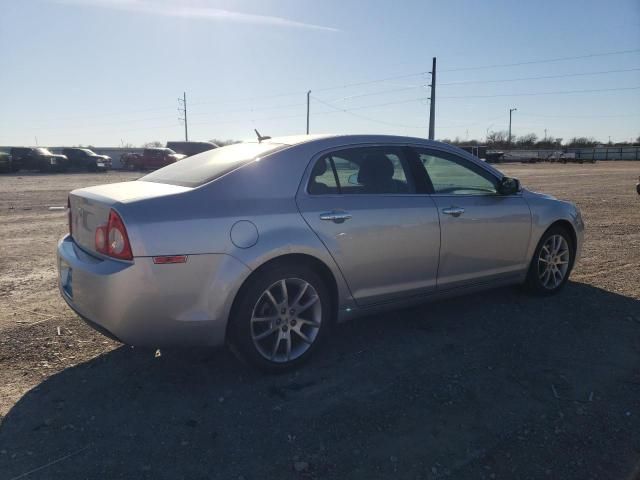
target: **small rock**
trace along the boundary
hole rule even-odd
[[[188,446],[189,444],[189,442],[185,440],[184,440],[182,441],[181,442],[181,446]]]
[[[218,399],[219,403],[223,403],[225,399],[223,398],[225,397],[219,397]]]
[[[151,470],[151,466],[149,465],[143,465],[141,468],[142,471],[149,471]]]
[[[396,463],[398,460],[399,459],[395,456],[390,456],[390,461],[394,463]]]
[[[309,467],[309,463],[302,461],[298,461],[294,463],[294,470],[299,473],[307,471]]]
[[[629,411],[628,411],[624,414],[628,417],[629,416],[631,416],[631,412]]]

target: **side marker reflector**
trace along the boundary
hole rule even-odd
[[[185,255],[177,255],[175,256],[161,256],[153,257],[153,264],[169,264],[186,263],[188,257]]]

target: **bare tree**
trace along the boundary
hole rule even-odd
[[[538,139],[537,135],[534,133],[528,133],[517,138],[516,142],[515,142],[517,146],[522,147],[533,147],[536,143]]]
[[[572,137],[567,144],[568,147],[592,147],[598,144],[595,138],[591,137]]]
[[[504,131],[493,131],[488,134],[486,138],[487,144],[496,147],[502,147],[508,143],[508,132]]]
[[[162,142],[158,141],[151,141],[153,142],[148,142],[143,144],[143,147],[147,148],[162,147],[165,145]]]

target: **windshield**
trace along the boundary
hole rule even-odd
[[[92,150],[86,149],[82,149],[80,150],[89,156],[96,156],[96,155]]]
[[[217,178],[254,159],[284,148],[285,145],[253,143],[242,143],[207,151],[174,163],[141,178],[140,180],[145,181],[191,187],[197,187]]]
[[[48,149],[44,148],[36,148],[35,150],[38,154],[47,155],[53,155]]]

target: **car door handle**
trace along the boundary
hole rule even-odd
[[[445,208],[441,211],[445,214],[450,215],[454,217],[458,217],[462,215],[464,212],[464,208],[458,207],[448,207],[450,208]]]
[[[326,221],[332,221],[336,223],[341,223],[352,218],[352,215],[347,212],[341,211],[333,211],[320,214],[320,219]]]

